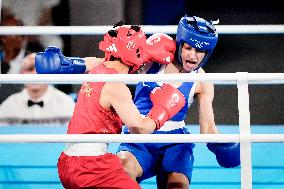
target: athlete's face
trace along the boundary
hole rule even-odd
[[[30,97],[30,98],[35,100],[40,98],[41,97],[46,93],[48,86],[47,84],[26,84],[25,86],[27,90],[27,92]]]
[[[47,84],[40,84],[33,83],[29,84],[26,84],[25,87],[31,99],[35,100],[41,97],[46,93],[48,86]],[[22,67],[21,72],[23,74],[36,74],[35,63],[35,58],[36,54],[34,53],[28,55],[23,59],[22,63]]]
[[[198,67],[201,62],[205,56],[205,51],[201,51],[191,46],[186,43],[184,43],[182,47],[181,53],[181,57],[183,64],[183,68],[186,72],[190,72]]]

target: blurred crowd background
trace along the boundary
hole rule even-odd
[[[209,20],[219,20],[219,25],[278,24],[284,24],[284,11],[279,1],[273,0],[263,2],[257,1],[227,1],[223,0],[215,1],[163,0],[88,0],[81,1],[76,0],[2,0],[1,21],[2,26],[46,25],[65,26],[75,26],[112,25],[120,20],[126,24],[149,25],[177,25],[180,18],[186,14],[199,16]],[[284,34],[250,34],[246,35],[226,34],[221,34],[215,51],[205,68],[208,73],[233,73],[238,72],[261,73],[284,73]],[[50,45],[55,45],[61,48],[64,55],[84,57],[91,56],[102,57],[103,53],[98,50],[98,43],[103,39],[103,35],[94,35],[30,36],[2,35],[0,40],[1,46],[1,74],[21,73],[24,58],[34,52],[38,52]],[[283,111],[284,103],[284,85],[279,85],[249,85],[250,99],[251,124],[264,125],[270,124],[283,125],[284,121]],[[216,124],[238,124],[237,90],[236,85],[225,86],[215,85],[214,111]],[[14,85],[0,84],[0,104],[11,95],[24,89],[24,85]],[[187,115],[187,124],[198,124],[198,115],[197,104],[195,102]],[[69,97],[78,91],[78,85],[57,85],[54,87],[64,93]],[[133,92],[135,86],[129,86]],[[16,105],[9,108],[17,109]]]

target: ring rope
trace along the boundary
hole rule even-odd
[[[150,81],[154,81],[158,82],[165,81],[182,81],[186,82],[193,81],[205,81],[214,83],[235,84],[237,83],[237,75],[239,72],[235,73],[211,73],[191,74],[187,73],[177,74],[159,74],[161,75],[153,74],[139,74],[139,78],[137,74],[117,74],[116,77],[112,77],[108,74],[44,74],[4,74],[0,75],[0,83],[42,83],[65,84],[79,84],[85,81],[88,82],[109,82],[122,81],[127,82]],[[244,72],[247,73],[247,80],[249,84],[284,84],[284,73],[250,73]]]
[[[106,138],[106,134],[0,134],[0,143],[71,143],[75,142],[86,143],[119,143],[123,142],[132,143],[192,143],[196,142],[200,143],[211,142],[221,143],[236,142],[252,142],[257,143],[268,142],[273,143],[284,142],[284,134],[251,134],[242,138],[240,134],[192,134],[188,135],[180,134],[165,134],[161,135],[157,134],[110,134]]]
[[[18,35],[104,35],[108,30],[112,28],[112,26],[0,26],[0,35],[5,35],[9,34]],[[219,34],[284,34],[284,25],[278,25],[216,25],[216,29]],[[176,34],[177,29],[177,25],[141,25],[141,26],[146,34],[161,33],[172,34]]]

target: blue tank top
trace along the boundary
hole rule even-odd
[[[135,93],[134,102],[140,113],[144,115],[147,115],[153,105],[150,96],[151,91],[156,87],[161,87],[155,82],[139,82],[136,87]],[[192,101],[192,96],[189,95],[191,90],[193,89],[194,83],[195,82],[183,82],[183,84],[182,85],[178,87],[178,89],[184,96],[186,100],[186,103],[184,107],[173,117],[169,120],[176,121],[181,121],[185,119],[189,105],[189,102]],[[162,65],[157,63],[153,63],[151,67],[146,73],[149,74],[157,74],[161,69]]]

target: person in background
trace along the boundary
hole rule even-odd
[[[4,74],[18,74],[20,73],[21,65],[22,61],[26,55],[33,52],[37,52],[42,50],[43,49],[40,45],[34,46],[30,45],[27,40],[27,37],[23,35],[16,35],[11,34],[7,35],[4,35],[0,36],[1,46],[1,73]],[[1,21],[1,26],[23,26],[23,24],[21,20],[12,15],[6,15]]]
[[[23,20],[24,25],[29,26],[43,26],[54,25],[53,22],[52,13],[52,9],[60,3],[60,0],[35,0],[37,1],[31,0],[24,0],[26,1],[18,0],[2,0],[2,9],[3,15],[9,14],[14,16]],[[61,37],[62,36],[54,35],[45,35],[39,36],[32,35],[28,36],[28,38],[29,43],[34,43],[38,42],[45,48],[50,45],[56,45],[61,48],[63,49],[64,47],[63,41]],[[37,51],[38,52],[41,50]]]
[[[62,92],[55,88],[51,85],[45,84],[38,84],[33,83],[29,84],[25,84],[23,90],[10,96],[5,100],[4,100],[0,106],[0,124],[38,124],[45,123],[66,124],[70,119],[72,115],[74,109],[75,103],[71,97]],[[35,53],[31,53],[24,58],[21,63],[21,68],[20,73],[25,74],[36,74],[35,67]]]
[[[37,52],[43,50],[43,49],[40,45],[35,43],[33,44],[28,43],[26,36],[22,35],[16,35],[10,34],[8,35],[4,35],[0,36],[0,46],[1,74],[19,74],[21,69],[21,65],[22,61],[26,55],[33,52]],[[22,90],[23,86],[22,84],[0,84],[0,104],[9,96]],[[23,26],[22,21],[14,16],[7,14],[3,16],[2,15],[1,26]]]

